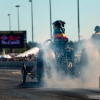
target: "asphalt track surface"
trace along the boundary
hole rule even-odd
[[[24,84],[21,83],[21,75],[20,70],[10,70],[0,69],[0,100],[100,100],[100,90],[98,89],[75,89],[77,88],[71,89],[73,88],[68,89],[48,88],[43,88],[39,86],[36,79],[30,80],[32,79],[28,78],[26,83]]]

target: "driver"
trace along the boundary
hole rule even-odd
[[[94,47],[98,49],[99,55],[100,53],[100,46],[99,48],[100,42],[100,26],[96,26],[94,30],[95,32],[91,37],[92,42],[94,45]]]
[[[95,33],[91,36],[92,42],[96,42],[96,41],[100,40],[100,27],[98,26],[97,25],[94,29]]]
[[[57,41],[61,42],[60,43],[64,41],[64,43],[67,43],[68,41],[68,39],[65,33],[65,27],[64,29],[65,22],[60,20],[58,20],[53,23],[54,32],[53,37],[54,35],[54,39],[55,43]]]

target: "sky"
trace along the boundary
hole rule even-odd
[[[28,1],[30,0],[0,0],[0,31],[8,31],[9,29],[9,18],[7,14],[10,14],[11,16],[11,31],[18,30],[18,23],[17,8],[15,7],[16,5],[20,5],[19,10],[19,16],[20,30],[26,30],[27,32],[27,42],[32,41],[32,33],[31,14],[31,3]],[[76,41],[78,40],[78,30],[77,5],[77,0],[51,0],[52,16],[52,23],[57,20],[62,20],[66,22],[65,28],[66,32],[65,32],[69,40]],[[43,43],[45,40],[50,38],[50,17],[49,4],[49,0],[33,0],[33,21],[34,37],[34,41],[36,42]],[[80,39],[86,38],[84,39],[87,39],[91,37],[91,36],[94,32],[94,27],[98,25],[100,25],[100,11],[99,13],[100,5],[100,0],[79,0],[80,8],[80,35],[84,37]]]

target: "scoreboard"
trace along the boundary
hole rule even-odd
[[[24,48],[27,42],[26,35],[26,31],[0,31],[0,48]]]

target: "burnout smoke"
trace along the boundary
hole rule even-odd
[[[81,79],[75,78],[76,79],[71,79],[70,77],[65,75],[62,71],[59,72],[60,74],[59,76],[58,73],[57,69],[56,68],[57,66],[55,58],[55,54],[54,54],[53,50],[45,48],[46,47],[42,47],[44,48],[44,57],[43,55],[44,63],[44,68],[45,70],[43,80],[44,87],[53,88],[70,88],[81,87],[81,83],[82,84],[80,80]]]
[[[99,88],[99,82],[100,68],[100,56],[98,52],[98,49],[90,42],[86,42],[88,43],[84,44],[86,48],[86,53],[88,58],[88,62],[86,66],[82,66],[82,71],[81,76],[82,84],[84,88]],[[83,59],[85,59],[84,57]]]
[[[59,73],[60,73],[58,76],[58,70],[56,69],[57,65],[55,57],[55,55],[54,51],[46,46],[43,46],[44,53],[43,57],[44,65],[44,69],[43,80],[44,84],[43,82],[44,87],[53,88],[99,88],[99,84],[100,68],[100,57],[98,51],[98,49],[89,41],[88,41],[82,45],[84,46],[80,48],[86,48],[86,52],[85,52],[86,54],[82,57],[84,58],[81,58],[86,60],[86,55],[87,57],[87,64],[84,63],[84,64],[79,66],[81,70],[80,71],[80,72],[76,71],[78,72],[76,73],[80,73],[80,76],[75,78],[71,78],[70,75],[68,75],[64,74],[60,69]],[[76,65],[75,69],[77,67]],[[62,67],[61,65],[60,67]],[[66,66],[67,68],[67,65]]]

